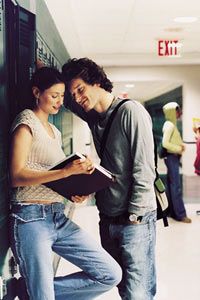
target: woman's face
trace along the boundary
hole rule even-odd
[[[64,98],[65,87],[64,83],[59,83],[53,85],[49,88],[41,92],[38,89],[38,97],[35,97],[39,99],[38,100],[37,108],[40,109],[46,113],[51,114],[57,114],[59,110],[63,104]]]

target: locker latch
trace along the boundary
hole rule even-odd
[[[3,279],[0,275],[0,300],[2,300],[5,295],[7,294],[6,281],[7,280]]]

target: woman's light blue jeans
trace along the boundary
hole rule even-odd
[[[121,224],[113,223],[111,218],[100,214],[100,232],[102,245],[115,259],[121,266],[123,271],[123,276],[122,280],[118,286],[119,293],[122,300],[153,300],[156,293],[156,282],[155,259],[156,226],[156,211],[153,211],[144,215],[140,224]]]
[[[64,215],[64,205],[60,203],[50,204],[51,205],[33,204],[27,205],[17,204],[13,205],[11,212],[11,231],[11,247],[19,266],[21,274],[25,280],[30,300],[67,300],[80,299],[78,300],[92,299],[109,290],[120,282],[121,278],[121,269],[114,259],[96,242],[83,230]],[[54,277],[52,258],[52,250],[59,255],[82,269],[82,271],[61,277]]]

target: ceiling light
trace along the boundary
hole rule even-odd
[[[133,88],[134,86],[134,84],[128,83],[130,84],[125,84],[125,87],[128,88]]]
[[[170,32],[179,32],[183,31],[183,28],[179,27],[173,27],[169,28],[165,28],[164,30]]]
[[[177,17],[173,20],[176,22],[181,23],[190,23],[198,21],[198,18],[196,17]]]

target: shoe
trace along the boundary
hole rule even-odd
[[[183,217],[180,221],[180,222],[187,223],[192,223],[192,220],[186,216],[187,217]]]
[[[30,299],[28,294],[27,291],[25,281],[21,276],[19,279],[18,277],[17,288],[17,295],[19,300],[28,300]]]

